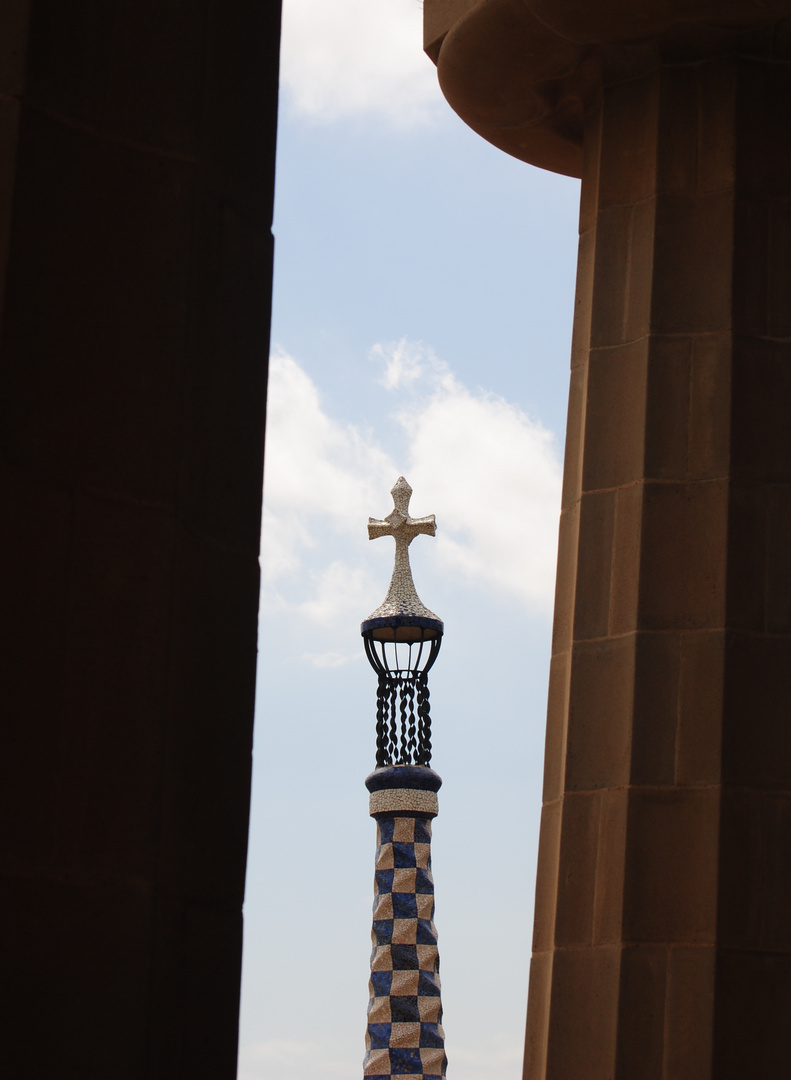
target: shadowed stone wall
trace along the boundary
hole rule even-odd
[[[0,12],[0,537],[0,989],[4,1068],[13,1079],[235,1078],[256,646],[259,529],[272,248],[271,225],[280,0],[15,0]]]
[[[791,1059],[791,878],[785,868],[791,839],[791,573],[791,359],[789,211],[791,204],[791,64],[776,56],[728,55],[691,63],[683,54],[647,72],[613,79],[586,129],[579,273],[557,595],[526,1075],[533,1078],[692,1080],[781,1079]]]
[[[577,0],[426,0],[426,45],[451,105],[483,137],[529,163],[582,176],[579,260],[535,917],[524,1076],[531,1080],[786,1080],[791,1060],[791,558],[791,4],[782,0],[663,0],[588,2]]]

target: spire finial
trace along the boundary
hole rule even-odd
[[[436,532],[435,514],[413,519],[409,514],[409,504],[413,490],[402,475],[391,490],[394,506],[393,511],[383,519],[368,518],[368,539],[374,539],[384,536],[393,536],[395,540],[395,563],[388,593],[384,601],[363,624],[363,629],[367,629],[373,620],[390,619],[404,617],[408,619],[429,620],[442,632],[442,623],[438,616],[424,606],[418,595],[413,580],[408,551],[409,545],[418,534],[434,536]]]

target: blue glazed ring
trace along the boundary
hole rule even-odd
[[[380,790],[396,788],[406,788],[427,791],[438,792],[442,784],[442,779],[434,770],[426,766],[404,765],[394,765],[374,770],[365,780],[366,788],[372,793]]]

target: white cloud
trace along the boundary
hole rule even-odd
[[[381,385],[390,390],[413,389],[417,383],[428,375],[437,383],[449,374],[447,365],[438,359],[433,350],[422,342],[410,342],[402,338],[399,342],[385,344],[379,343],[373,346],[370,352],[371,358],[384,364],[384,372],[380,380]]]
[[[417,0],[284,0],[281,58],[281,84],[293,109],[316,120],[331,121],[350,115],[375,114],[400,127],[426,122],[442,101],[434,66],[422,51],[422,4]]]
[[[382,590],[382,582],[377,583],[366,566],[350,566],[341,561],[335,561],[319,572],[311,575],[314,585],[310,598],[298,605],[298,611],[316,624],[331,629],[350,621],[352,625],[368,607],[374,606],[376,594]],[[366,518],[360,516],[358,520],[361,534]]]
[[[332,420],[324,411],[316,385],[292,357],[279,350],[270,359],[263,529],[262,570],[265,584],[274,582],[301,570],[303,550],[316,546],[323,530],[364,535],[364,525],[371,507],[381,501],[382,491],[393,485],[395,465],[374,440],[353,426]]]
[[[370,569],[364,526],[371,509],[380,507],[400,470],[419,494],[416,513],[436,512],[438,523],[437,542],[430,557],[438,574],[463,575],[471,584],[515,598],[531,611],[550,612],[553,599],[561,471],[553,436],[517,406],[481,389],[469,390],[425,344],[403,341],[375,346],[371,354],[385,369],[381,382],[401,398],[397,417],[408,437],[408,461],[402,471],[370,433],[331,418],[323,408],[317,387],[294,359],[281,351],[271,357],[262,556],[266,611],[290,611],[325,629],[354,623],[380,600],[386,583]],[[351,658],[345,652],[309,654],[308,660],[325,666]],[[286,601],[282,588],[289,580],[298,582],[298,596]],[[331,553],[333,538],[343,537],[344,558]]]
[[[376,347],[374,355],[385,363],[384,385],[397,389],[407,385],[414,397],[398,416],[410,439],[410,484],[421,492],[421,504],[433,506],[439,522],[435,559],[445,569],[519,597],[531,608],[550,611],[553,600],[561,476],[561,468],[553,435],[538,422],[530,419],[519,407],[481,389],[472,392],[455,378],[449,368],[426,346],[402,341]],[[407,381],[400,374],[406,369],[410,373]]]

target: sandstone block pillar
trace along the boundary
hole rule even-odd
[[[572,172],[577,147],[582,181],[578,276],[525,1069],[524,1080],[781,1080],[791,1063],[791,334],[791,56],[787,23],[727,26],[700,17],[699,25],[649,26],[652,4],[640,5],[641,25],[618,38],[619,5],[591,5],[604,23],[577,27],[576,55],[569,43],[573,4],[557,5],[558,70],[525,45],[552,36],[545,23],[530,23],[547,5],[472,4],[432,44],[449,100],[485,136],[527,160]],[[544,64],[528,110],[526,68]],[[492,60],[506,57],[510,74],[499,77]]]

